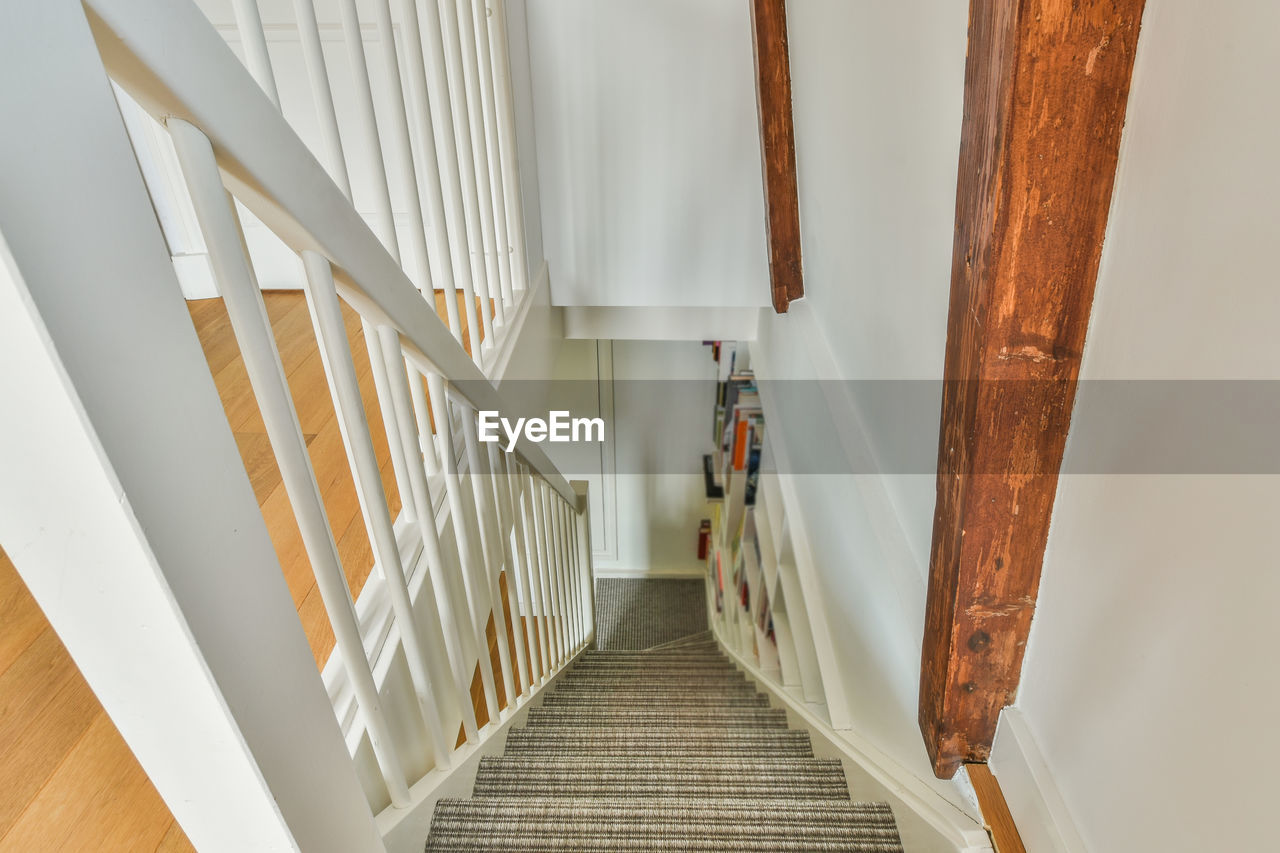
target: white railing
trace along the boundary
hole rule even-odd
[[[89,0],[84,5],[101,60],[112,80],[167,129],[333,631],[336,653],[324,673],[373,811],[409,807],[455,764],[454,736],[460,725],[473,749],[590,643],[593,635],[590,548],[584,487],[568,484],[537,445],[522,439],[511,454],[477,440],[477,411],[505,409],[482,367],[527,290],[502,0],[406,0],[397,4],[413,123],[406,112],[388,0],[373,2],[393,91],[388,148],[401,174],[412,175],[410,252],[430,278],[414,282],[402,266],[355,3],[342,3],[358,98],[378,182],[379,215],[367,225],[353,206],[340,125],[336,117],[310,0],[294,0],[322,132],[323,167],[283,117],[255,0],[235,0],[251,79],[214,28],[186,0]],[[240,202],[300,257],[305,294],[376,564],[357,603],[348,585],[246,244],[236,202]],[[384,422],[368,422],[339,303],[360,314]],[[386,431],[403,509],[394,519],[382,483],[372,438],[378,428]],[[469,690],[477,667],[491,724],[479,729]],[[491,665],[485,627],[491,618],[497,634],[498,672]],[[454,289],[462,291],[469,335],[464,339]],[[445,318],[435,313],[434,290],[445,290]],[[508,701],[499,714],[497,678]],[[369,786],[369,761],[382,785]],[[516,628],[509,638],[504,609]]]

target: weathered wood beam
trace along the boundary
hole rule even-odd
[[[785,4],[785,0],[752,0],[752,26],[755,58],[757,103],[760,126],[772,303],[777,313],[786,313],[790,302],[804,295],[795,150]]]
[[[935,512],[922,665],[919,722],[937,776],[949,779],[962,762],[987,760],[1000,711],[1014,699],[1034,605],[1102,247],[1144,0],[972,0],[966,70]]]

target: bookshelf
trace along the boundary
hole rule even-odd
[[[712,529],[706,553],[709,619],[718,638],[756,666],[765,678],[797,700],[816,705],[825,700],[804,598],[799,584],[782,495],[772,461],[760,393],[749,363],[749,351],[745,343],[711,342],[711,350],[718,369],[710,453],[703,458]]]

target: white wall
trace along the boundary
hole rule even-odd
[[[1280,622],[1273,611],[1280,598],[1280,476],[1066,475],[1060,485],[1017,706],[1085,848],[1094,852],[1274,849],[1274,759],[1280,748],[1274,720],[1280,689],[1273,653],[1280,645]],[[1280,27],[1280,7],[1269,0],[1226,0],[1215,4],[1149,3],[1142,27],[1112,210],[1082,369],[1084,380],[1135,378],[1280,378],[1280,355],[1273,343],[1280,314],[1280,284],[1274,256],[1280,233],[1275,201],[1280,195],[1280,114],[1273,108],[1280,63],[1273,36]],[[1159,439],[1171,425],[1163,419],[1119,418],[1087,387],[1079,397],[1065,462],[1069,467],[1089,463],[1096,445],[1084,437],[1107,432],[1118,446],[1141,447]],[[1020,778],[1025,753],[1002,728],[991,764],[1002,780]],[[1241,409],[1215,412],[1219,423],[1250,418]],[[1028,796],[1020,819],[1034,820],[1036,796]],[[1055,849],[1047,833],[1032,850]],[[1181,449],[1192,459],[1203,450],[1192,445]]]
[[[582,306],[764,306],[769,298],[761,170],[748,4],[737,0],[558,0],[527,4],[545,250],[551,266],[555,304]]]
[[[966,3],[795,0],[787,5],[806,293],[785,317],[763,312],[753,356],[759,374],[773,379],[924,380],[942,377],[967,29]],[[934,780],[916,720],[934,485],[940,386],[919,382],[801,386],[806,404],[781,406],[780,423],[770,422],[770,441],[785,443],[792,466],[811,472],[793,479],[798,504],[788,515],[800,519],[808,536],[851,727],[963,811],[973,812],[960,784]],[[904,412],[885,405],[884,393],[909,403]]]
[[[565,477],[588,480],[595,568],[598,574],[655,575],[702,575],[705,566],[696,557],[698,521],[709,516],[701,472],[701,455],[708,450],[715,370],[708,349],[695,342],[651,341],[567,340],[560,349],[551,381],[503,381],[502,392],[531,410],[546,409],[548,399],[580,416],[604,418],[607,424],[606,444],[547,444],[543,447]]]

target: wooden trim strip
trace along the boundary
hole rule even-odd
[[[966,765],[969,778],[976,793],[985,825],[992,838],[996,853],[1027,853],[998,781],[986,764],[972,763]]]

